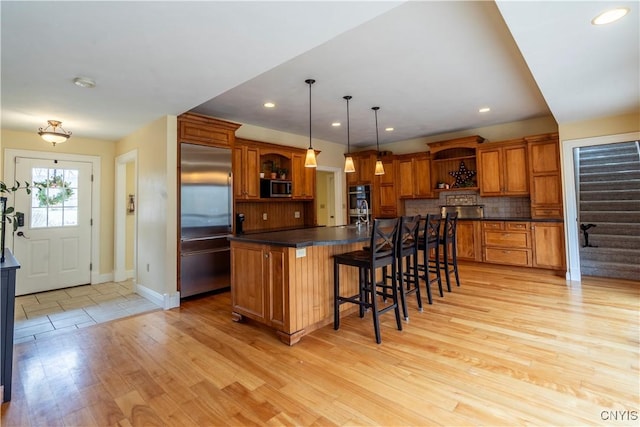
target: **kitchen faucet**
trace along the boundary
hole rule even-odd
[[[356,223],[356,225],[367,224],[368,226],[369,222],[369,208],[367,200],[362,199],[359,203],[358,216]]]

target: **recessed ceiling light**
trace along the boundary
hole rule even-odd
[[[264,107],[267,108],[273,108],[275,107],[275,103],[271,102],[266,102],[265,104],[264,102]]]
[[[96,84],[94,80],[86,77],[77,77],[73,79],[74,84],[80,87],[87,88],[93,88],[97,85]]]
[[[333,127],[340,127],[341,125],[341,123],[339,122],[334,122],[330,125]]]
[[[394,128],[392,127],[388,127],[384,129],[386,130],[385,131],[389,132],[394,131]]]
[[[616,21],[622,18],[629,12],[629,8],[616,8],[604,12],[595,17],[591,22],[594,25],[603,25],[611,23]]]
[[[492,110],[488,107],[483,107],[479,109],[478,112],[482,113],[486,113],[491,111]]]

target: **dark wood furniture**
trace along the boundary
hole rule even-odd
[[[0,311],[2,317],[1,322],[0,356],[2,363],[0,374],[0,382],[3,388],[3,402],[11,401],[13,349],[14,325],[15,293],[15,285],[16,271],[21,266],[12,254],[9,249],[5,249],[5,260],[0,265],[1,286]]]
[[[418,270],[417,266],[418,262],[418,246],[421,218],[418,214],[417,216],[406,216],[400,217],[397,250],[396,256],[397,260],[398,280],[398,285],[403,312],[405,320],[409,320],[406,296],[415,292],[419,311],[423,311]]]
[[[457,226],[458,214],[457,212],[454,213],[447,213],[446,217],[444,220],[442,234],[440,238],[440,245],[442,248],[442,262],[440,263],[440,267],[445,276],[448,291],[451,292],[451,282],[450,275],[454,274],[457,286],[460,286],[457,258],[457,244],[456,239],[457,235],[456,230]]]
[[[371,309],[376,343],[381,343],[380,326],[379,316],[385,312],[394,310],[396,319],[397,329],[402,330],[398,298],[397,269],[397,251],[399,223],[398,219],[375,219],[372,227],[369,248],[335,255],[333,259],[334,287],[334,329],[338,331],[340,323],[340,305],[347,303],[356,304],[359,308],[360,317],[364,317],[365,309]],[[358,292],[354,294],[341,292],[340,283],[340,265],[358,268],[359,275],[359,283]],[[379,283],[376,277],[376,269],[391,266],[391,285],[387,284],[385,276]],[[379,308],[378,294],[386,298],[390,296],[392,301]]]

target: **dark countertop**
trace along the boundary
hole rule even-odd
[[[302,228],[267,232],[253,232],[246,234],[229,236],[229,241],[234,241],[270,245],[299,248],[311,246],[325,246],[363,242],[368,241],[370,237],[369,229],[366,227],[357,227],[353,225],[346,226]],[[563,219],[542,219],[520,218],[460,218],[459,221],[499,221],[522,222],[563,222]]]
[[[370,237],[370,229],[366,227],[358,227],[354,225],[347,226],[323,227],[307,228],[274,232],[256,233],[230,236],[229,240],[234,241],[279,246],[292,247],[299,248],[311,246],[326,246],[364,242],[369,241]]]

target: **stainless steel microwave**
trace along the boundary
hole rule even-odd
[[[286,180],[260,179],[260,198],[266,198],[292,197],[292,182]]]

